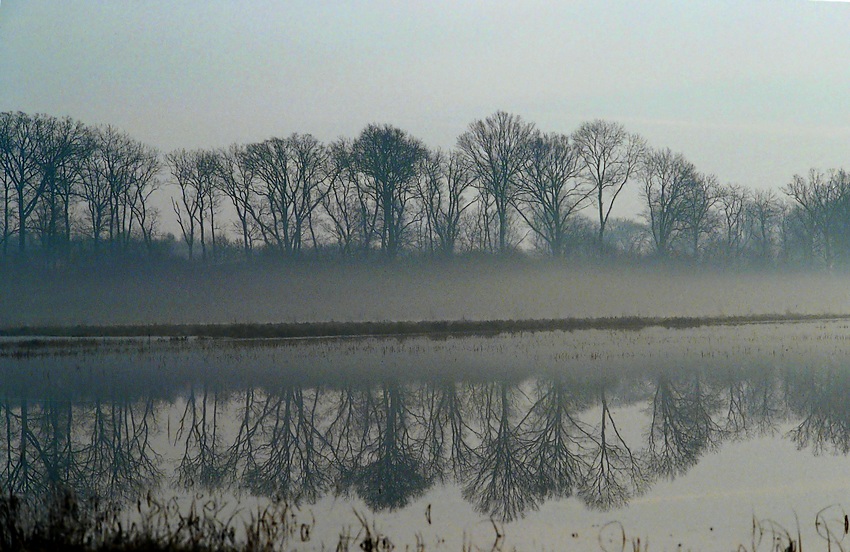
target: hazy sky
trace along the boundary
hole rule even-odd
[[[850,166],[850,3],[796,0],[696,1],[377,1],[373,2],[206,0],[157,1],[5,0],[0,5],[0,109],[73,116],[87,123],[110,123],[165,151],[178,147],[214,147],[307,131],[323,140],[356,135],[368,122],[390,123],[407,130],[431,146],[451,147],[470,122],[500,109],[517,113],[547,131],[571,132],[585,119],[610,118],[645,136],[652,145],[681,151],[703,171],[716,173],[720,180],[756,187],[780,186],[810,167]]]

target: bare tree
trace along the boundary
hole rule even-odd
[[[713,209],[717,203],[719,195],[719,186],[715,176],[698,173],[687,188],[683,202],[684,216],[684,232],[688,237],[692,254],[695,259],[699,257],[701,240],[703,236],[710,235],[714,229],[716,220],[714,216]]]
[[[98,139],[98,133],[92,133],[90,140],[91,153],[83,160],[82,167],[83,177],[77,193],[82,202],[85,213],[84,222],[87,234],[92,240],[95,251],[99,249],[100,242],[106,232],[109,225],[109,215],[112,202],[111,188],[103,156],[102,144]]]
[[[218,153],[218,186],[233,205],[236,212],[238,225],[241,234],[243,250],[246,257],[249,258],[253,245],[252,223],[257,220],[254,204],[256,194],[255,185],[256,174],[247,156],[247,148],[233,143],[228,150]]]
[[[492,201],[498,220],[498,249],[502,254],[508,250],[509,218],[509,210],[514,203],[519,190],[521,173],[527,165],[530,154],[529,142],[534,136],[536,132],[533,124],[525,122],[522,117],[499,111],[485,119],[476,121],[470,124],[467,131],[458,138],[458,147],[465,154],[476,177],[477,185],[486,199],[483,206]]]
[[[61,119],[47,118],[41,145],[42,178],[46,184],[35,212],[35,223],[44,251],[55,253],[61,248],[67,252],[70,245],[71,231],[71,206],[75,197],[81,174],[79,160],[87,154],[87,130],[80,122],[67,118]]]
[[[172,196],[171,201],[183,238],[187,245],[189,258],[193,258],[195,239],[201,202],[199,198],[199,192],[193,185],[193,173],[191,156],[185,149],[170,153],[165,157],[174,182],[180,189],[180,198],[176,201]]]
[[[750,202],[749,191],[739,186],[730,184],[719,188],[718,201],[720,212],[720,218],[723,231],[723,250],[726,257],[730,259],[739,259],[746,247],[746,240],[749,234],[746,230],[747,208]]]
[[[313,236],[314,246],[316,242],[313,232],[313,214],[322,201],[326,176],[327,148],[310,135],[294,134],[285,139],[273,138],[260,143],[247,145],[246,161],[259,184],[257,191],[263,202],[256,218],[267,241],[275,244],[280,250],[288,255],[296,254],[301,251],[304,234],[309,231]]]
[[[645,156],[641,171],[644,187],[642,192],[646,207],[645,217],[650,229],[657,254],[662,257],[668,257],[675,240],[683,230],[685,226],[686,207],[685,202],[688,189],[693,186],[696,175],[695,167],[680,154],[675,154],[669,149],[649,151]]]
[[[43,173],[42,151],[44,143],[48,141],[47,135],[50,131],[48,117],[40,115],[31,116],[21,112],[5,112],[0,115],[2,119],[1,127],[4,135],[0,141],[0,163],[13,192],[17,212],[18,238],[18,251],[23,256],[26,251],[28,221],[39,202],[48,182]]]
[[[7,174],[0,166],[0,186],[2,186],[2,204],[3,226],[0,236],[2,242],[3,258],[7,257],[8,253],[8,244],[13,232],[13,225],[15,221],[12,202],[12,191],[13,191],[11,178]],[[4,139],[5,132],[0,128],[0,142]],[[0,124],[3,124],[4,119],[0,117]],[[5,148],[0,144],[0,152]]]
[[[768,262],[773,259],[783,209],[779,200],[773,191],[758,190],[753,193],[746,207],[746,214],[748,222],[748,229],[756,254],[761,261]]]
[[[400,129],[387,125],[382,126],[368,125],[353,144],[354,161],[358,171],[364,175],[368,192],[373,198],[379,210],[381,223],[380,230],[382,251],[389,257],[394,257],[400,249],[403,242],[403,234],[410,221],[408,207],[413,197],[413,193],[421,164],[427,152],[421,142]]]
[[[506,382],[486,384],[481,389],[477,398],[482,423],[479,446],[475,450],[475,456],[470,467],[471,476],[463,487],[463,497],[470,501],[474,501],[479,512],[507,522],[522,516],[528,510],[537,508],[541,498],[537,493],[537,482],[530,466],[526,464],[523,452],[524,446],[522,431],[516,418],[516,387]]]
[[[147,180],[137,179],[133,187],[133,196],[131,202],[131,209],[133,216],[137,222],[142,238],[149,253],[153,253],[154,239],[158,230],[159,214],[159,210],[151,206],[150,197],[162,187],[162,181],[151,173],[146,173]],[[157,160],[156,165],[158,173],[159,163]]]
[[[341,139],[330,144],[327,169],[328,175],[327,189],[323,196],[322,204],[329,220],[327,227],[337,244],[341,254],[348,256],[358,252],[365,253],[369,251],[377,233],[378,207],[377,202],[367,193],[366,186],[356,168],[352,141]]]
[[[847,220],[850,213],[850,174],[842,170],[831,170],[827,174],[812,168],[807,178],[795,174],[792,181],[783,191],[800,206],[806,223],[813,233],[812,245],[819,249],[826,265],[831,268],[836,260],[836,247],[842,233],[846,231]]]
[[[528,141],[529,154],[527,162],[519,177],[519,188],[517,196],[518,212],[535,234],[544,241],[550,254],[556,257],[562,256],[566,253],[567,235],[570,229],[569,218],[585,207],[593,189],[579,178],[580,170],[578,151],[570,141],[568,136],[560,134],[538,134]]]
[[[462,227],[461,220],[464,214],[474,203],[466,195],[473,182],[473,178],[466,161],[458,152],[445,153],[439,150],[426,155],[417,185],[416,194],[423,211],[423,220],[428,248],[432,251],[437,250],[446,255],[451,255],[455,251]]]
[[[705,386],[697,375],[691,382],[677,381],[666,375],[660,375],[655,384],[656,389],[652,403],[652,415],[649,436],[649,453],[653,469],[656,474],[666,477],[680,476],[697,463],[702,454],[718,444],[720,437],[720,428],[712,417],[719,405],[715,397]]]
[[[593,194],[598,210],[599,223],[598,244],[600,253],[603,249],[605,228],[616,199],[627,182],[634,176],[646,148],[645,141],[639,135],[627,133],[621,124],[600,120],[583,123],[573,134],[573,142],[577,145],[582,164],[582,173],[588,184],[593,190]]]
[[[644,489],[648,481],[646,472],[645,459],[628,445],[621,434],[611,412],[604,383],[597,389],[601,408],[600,422],[590,432],[584,461],[587,471],[582,478],[582,484],[577,493],[588,506],[603,509],[625,505],[630,498]]]
[[[550,498],[563,498],[571,496],[579,485],[582,477],[588,468],[583,463],[583,445],[588,437],[587,429],[577,417],[579,409],[585,405],[583,398],[562,379],[552,379],[537,381],[535,385],[536,396],[526,418],[529,425],[526,460],[536,481],[536,492],[541,499]]]
[[[126,134],[108,126],[99,130],[97,136],[99,149],[97,159],[101,165],[99,169],[109,186],[108,234],[110,243],[115,247],[127,248],[133,238],[138,221],[134,212],[134,206],[138,209],[137,202],[146,201],[158,184],[156,179],[161,167],[157,151],[133,139]]]
[[[373,412],[367,419],[371,422],[366,428],[352,467],[342,479],[350,483],[367,505],[374,510],[403,508],[411,500],[421,496],[433,483],[424,471],[421,441],[413,438],[413,424],[415,420],[407,403],[410,393],[396,382],[391,381],[381,385],[381,389],[367,400]],[[365,393],[373,394],[371,390]]]

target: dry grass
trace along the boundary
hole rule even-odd
[[[682,329],[712,326],[839,320],[850,320],[850,314],[814,314],[787,313],[732,316],[690,317],[623,317],[493,320],[438,320],[432,321],[326,322],[264,324],[185,324],[38,326],[9,327],[0,329],[0,337],[33,338],[23,341],[16,341],[14,346],[24,349],[34,347],[67,347],[67,342],[51,342],[38,337],[94,338],[111,337],[161,337],[182,338],[193,337],[247,339],[270,338],[303,338],[377,336],[413,336],[494,335],[506,333],[549,331],[610,330],[639,330],[651,327]],[[84,340],[85,345],[91,346],[93,342]]]
[[[128,522],[119,510],[95,503],[81,504],[69,492],[60,492],[39,507],[29,506],[17,497],[7,495],[0,497],[0,550],[15,552],[66,550],[82,552],[212,552],[266,552],[316,547],[310,541],[312,526],[298,522],[294,511],[287,503],[275,502],[251,512],[247,522],[237,521],[237,514],[224,515],[224,505],[213,500],[194,499],[188,506],[181,507],[176,499],[160,502],[149,496],[139,500],[135,506],[138,521]],[[750,543],[738,545],[737,552],[802,552],[806,550],[845,551],[850,519],[840,506],[834,505],[818,511],[813,522],[820,541],[804,548],[798,519],[796,529],[789,529],[770,519],[753,518]],[[341,529],[336,547],[338,551],[358,549],[370,552],[389,552],[397,548],[390,537],[380,532],[367,516],[355,511],[360,526],[355,535],[349,527]],[[628,534],[621,522],[613,521],[602,526],[597,536],[597,549],[607,552],[644,552],[650,549],[648,541]],[[491,520],[495,534],[491,552],[503,549],[505,535],[503,527]],[[419,534],[413,549],[424,552],[424,541]],[[473,549],[472,545],[464,540],[462,550]]]

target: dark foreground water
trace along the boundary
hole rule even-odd
[[[436,340],[423,338],[286,341],[170,340],[8,340],[0,342],[0,488],[37,503],[59,487],[108,504],[132,504],[149,493],[164,500],[225,504],[221,515],[248,515],[258,506],[277,499],[295,506],[296,523],[308,528],[292,546],[307,548],[335,547],[341,536],[357,534],[363,520],[401,545],[454,550],[466,546],[544,550],[572,544],[579,549],[618,549],[621,531],[656,548],[733,549],[739,544],[762,550],[753,541],[753,518],[764,528],[799,530],[808,544],[823,543],[823,524],[843,525],[842,499],[850,505],[850,330],[841,322],[670,330],[560,332]]]

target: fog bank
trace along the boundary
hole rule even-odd
[[[251,323],[342,321],[460,320],[635,316],[723,316],[776,313],[841,314],[850,312],[850,275],[825,273],[731,272],[693,269],[684,271],[645,267],[602,266],[577,268],[555,263],[496,260],[422,263],[406,262],[383,265],[349,264],[318,264],[206,267],[179,265],[136,269],[125,267],[94,268],[44,272],[6,270],[0,273],[0,326],[60,324]]]

